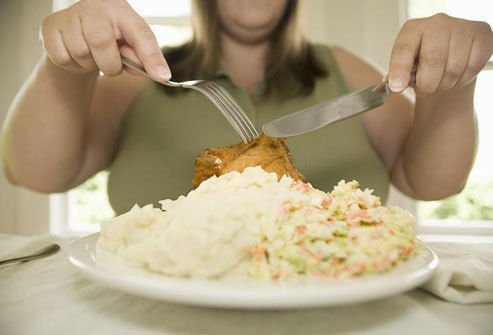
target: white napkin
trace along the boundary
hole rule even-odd
[[[428,245],[434,250],[439,259],[439,264],[435,274],[429,282],[422,286],[423,289],[429,291],[445,300],[462,304],[493,303],[493,245],[488,243],[484,244],[478,243],[473,244],[459,243],[429,243]]]

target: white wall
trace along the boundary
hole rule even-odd
[[[323,43],[342,45],[370,58],[385,69],[388,63],[391,47],[405,16],[405,0],[302,0],[305,33],[311,40]],[[2,48],[0,67],[1,71],[0,88],[0,123],[4,120],[9,105],[19,88],[34,66],[42,51],[38,41],[38,30],[43,18],[49,14],[53,4],[57,9],[66,6],[71,0],[0,0],[0,44]],[[48,196],[42,195],[9,185],[4,176],[0,173],[0,233],[35,234],[49,231],[49,203]],[[413,211],[414,203],[400,197],[392,189],[390,203],[396,203]]]
[[[387,68],[391,49],[396,36],[406,16],[406,0],[400,0],[315,0],[302,1],[303,10],[302,15],[306,36],[310,39],[317,42],[342,45],[370,58],[384,68]]]

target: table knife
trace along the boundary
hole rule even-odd
[[[330,124],[353,116],[372,109],[382,105],[391,92],[389,88],[388,80],[365,89],[342,96],[310,107],[277,119],[263,125],[263,133],[270,137],[288,137],[302,134],[319,129]],[[412,71],[409,86],[414,86],[416,79],[416,72]]]

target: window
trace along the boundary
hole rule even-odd
[[[490,149],[493,145],[493,134],[488,128],[493,122],[493,100],[491,100],[491,90],[493,83],[492,58],[486,68],[479,75],[477,79],[475,98],[475,108],[478,120],[479,130],[479,145],[475,163],[466,186],[460,194],[440,201],[424,202],[418,202],[418,218],[423,232],[442,233],[446,231],[459,234],[470,233],[478,235],[491,234],[493,227],[493,159]],[[408,18],[426,17],[439,12],[443,12],[455,17],[459,17],[467,19],[485,21],[493,26],[493,3],[489,1],[479,0],[464,1],[460,0],[408,0]]]
[[[129,3],[140,15],[146,19],[155,34],[160,46],[171,46],[178,45],[191,38],[190,15],[190,0],[130,0]]]
[[[115,215],[108,201],[106,189],[108,175],[108,171],[102,171],[91,178],[81,185],[65,194],[58,194],[50,196],[50,232],[55,234],[64,235],[82,234],[99,231],[99,224],[105,222]],[[171,46],[178,45],[191,38],[190,13],[190,0],[128,0],[129,4],[148,22],[156,37],[160,46]],[[75,2],[70,0],[54,0],[53,6],[55,10],[64,8]]]
[[[479,149],[475,165],[466,188],[460,195],[438,202],[418,202],[418,232],[427,233],[453,232],[457,234],[470,233],[479,235],[487,233],[493,236],[493,217],[493,160],[486,149],[493,144],[493,133],[486,130],[486,125],[493,124],[492,103],[488,94],[493,86],[493,71],[484,71],[478,76],[475,103],[480,129]],[[106,188],[107,172],[101,172],[73,191],[60,195],[53,195],[50,200],[51,232],[58,234],[84,233],[99,230],[99,224],[114,215],[106,198]],[[130,0],[129,2],[137,12],[145,18],[155,33],[160,45],[175,45],[183,42],[191,36],[190,19],[190,0]],[[492,1],[476,0],[402,0],[402,4],[407,3],[408,18],[429,16],[439,12],[445,12],[453,16],[486,21],[493,25],[493,5]],[[360,20],[358,15],[363,13],[354,13],[358,17],[353,21],[348,21],[352,28],[360,29],[367,26],[359,22],[371,22],[369,8],[360,10],[368,13],[368,20]],[[322,34],[324,38],[330,35],[327,26],[313,25],[310,35]],[[58,10],[72,4],[75,0],[53,0],[54,8]],[[325,14],[320,14],[319,5],[314,5],[309,14],[321,21],[325,18]],[[346,8],[343,2],[334,2],[328,7],[338,6]],[[345,21],[336,23],[345,29]],[[450,223],[449,219],[456,219],[455,225]],[[448,219],[445,227],[443,219]],[[335,37],[331,35],[331,43]],[[390,37],[382,40],[390,41]],[[381,49],[382,45],[378,45],[377,49]],[[318,12],[321,16],[315,16]]]

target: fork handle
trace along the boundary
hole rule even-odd
[[[143,75],[153,80],[156,80],[150,76],[141,65],[121,55],[120,54],[122,64],[127,67],[138,72]]]
[[[415,62],[412,69],[410,76],[410,78],[408,83],[408,87],[415,87],[416,83],[416,76],[418,67],[418,63],[416,60]]]
[[[152,80],[171,87],[176,87],[180,86],[179,84],[171,81],[159,80],[157,80],[149,75],[146,71],[144,67],[137,63],[127,58],[122,55],[120,55],[121,57],[121,61],[123,65],[147,77]]]
[[[9,259],[0,261],[0,265],[1,265],[18,262],[24,262],[35,259],[48,256],[55,253],[59,250],[60,250],[60,246],[57,244],[53,244],[33,254],[26,256]]]

